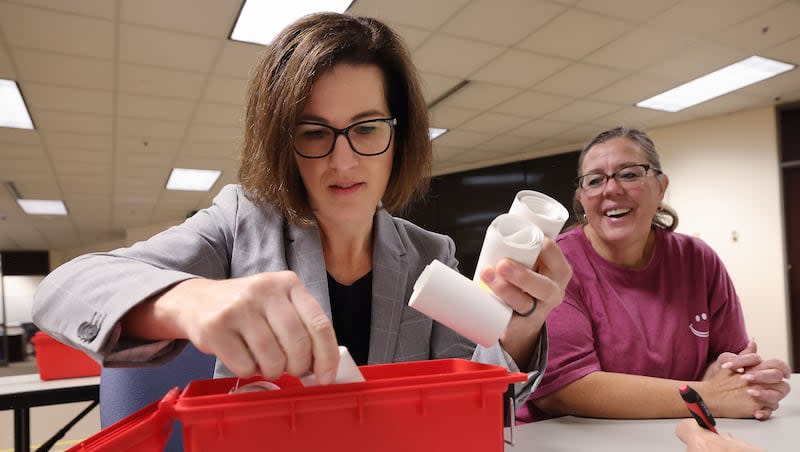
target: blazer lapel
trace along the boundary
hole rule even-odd
[[[376,364],[392,362],[398,338],[400,323],[404,306],[406,301],[404,292],[406,284],[408,269],[405,248],[396,229],[393,219],[383,208],[379,207],[376,213],[374,222],[375,234],[373,242],[373,276],[371,326],[368,364]]]
[[[332,318],[324,256],[323,256],[319,230],[316,225],[306,226],[297,226],[288,223],[284,224],[287,231],[286,257],[288,269],[294,271],[312,295],[319,303],[329,318]]]

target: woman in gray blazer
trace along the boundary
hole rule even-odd
[[[313,371],[322,384],[333,381],[338,360],[337,343],[347,345],[359,365],[461,356],[529,372],[530,379],[519,388],[519,396],[526,395],[544,368],[547,347],[543,321],[561,300],[572,271],[556,246],[547,240],[535,271],[508,259],[481,274],[488,286],[516,312],[500,342],[491,348],[476,347],[452,331],[407,306],[415,279],[434,258],[456,269],[453,240],[389,215],[425,193],[432,159],[426,107],[414,69],[403,43],[388,27],[374,19],[327,13],[308,16],[287,27],[266,49],[255,70],[249,91],[239,185],[224,186],[211,206],[178,225],[130,248],[82,256],[58,268],[41,284],[35,299],[34,322],[61,340],[83,349],[107,366],[155,364],[172,358],[187,340],[218,359],[217,374],[244,377],[259,373],[270,379],[286,372],[298,376]]]

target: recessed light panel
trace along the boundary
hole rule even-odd
[[[758,82],[772,77],[795,68],[793,65],[757,56],[753,56],[708,74],[638,103],[636,107],[641,107],[671,112],[676,112]]]
[[[333,12],[345,12],[353,0],[290,0],[286,1],[266,0],[246,0],[238,17],[231,36],[233,40],[265,45],[269,44],[281,30],[298,19],[311,13],[328,11]]]

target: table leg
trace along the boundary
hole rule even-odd
[[[14,408],[14,432],[15,452],[30,452],[30,427],[29,408],[27,407]]]

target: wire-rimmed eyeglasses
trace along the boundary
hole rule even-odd
[[[339,135],[344,135],[353,151],[360,155],[367,156],[379,155],[387,151],[392,140],[394,128],[397,123],[396,118],[377,118],[356,122],[342,129],[337,129],[326,124],[310,121],[301,121],[296,124],[293,136],[293,144],[295,152],[303,158],[322,158],[330,154],[334,149],[336,140]]]
[[[595,195],[600,193],[604,188],[609,178],[614,178],[617,182],[623,186],[632,186],[639,185],[643,182],[649,171],[656,175],[664,174],[661,170],[652,167],[648,164],[635,164],[625,166],[610,174],[595,172],[588,173],[578,177],[576,180],[578,187],[589,195]]]

